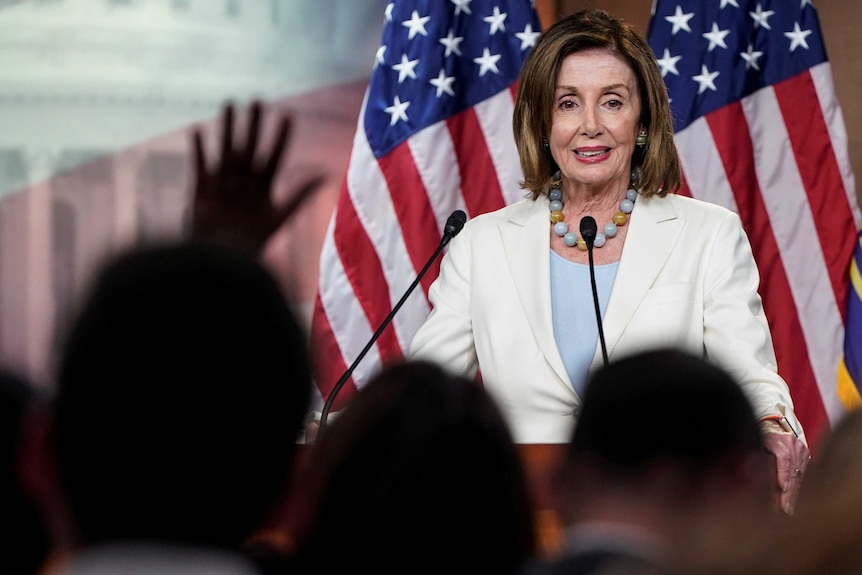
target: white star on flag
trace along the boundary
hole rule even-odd
[[[390,121],[390,125],[394,125],[399,121],[407,121],[406,109],[410,106],[410,101],[401,102],[399,97],[395,95],[393,104],[385,108],[385,112],[389,113],[391,117]]]
[[[810,49],[805,38],[812,33],[810,30],[802,30],[798,23],[794,23],[794,31],[784,33],[785,36],[791,40],[790,52],[793,52],[797,47],[802,46],[806,49]]]
[[[749,44],[747,52],[741,52],[740,55],[746,62],[746,69],[754,68],[754,69],[759,71],[760,69],[757,62],[758,59],[764,55],[762,51],[753,51],[753,45]]]
[[[455,95],[452,85],[456,77],[452,76],[446,76],[445,70],[441,69],[437,78],[432,78],[429,82],[438,89],[436,91],[436,95],[439,99],[444,92],[451,96]]]
[[[691,78],[699,83],[698,95],[702,93],[707,89],[715,91],[717,90],[713,80],[721,74],[718,71],[710,72],[706,65],[702,65],[700,74],[694,76]]]
[[[427,37],[427,32],[424,26],[427,21],[430,20],[430,16],[419,17],[418,12],[413,10],[411,19],[402,22],[402,25],[409,28],[408,39],[413,39],[417,33]]]
[[[496,63],[500,60],[501,56],[499,55],[491,55],[488,48],[484,48],[482,57],[474,58],[473,61],[480,66],[479,77],[484,76],[486,72],[491,71],[495,73],[499,73]]]
[[[454,36],[454,31],[450,29],[447,36],[444,38],[440,38],[439,42],[445,46],[445,52],[444,56],[447,57],[454,53],[458,56],[462,56],[460,49],[460,44],[464,39],[464,37],[458,37]]]
[[[676,64],[683,56],[671,56],[669,49],[665,48],[664,53],[662,58],[657,60],[663,77],[668,73],[679,75],[679,73],[676,67]]]
[[[720,30],[717,23],[713,23],[711,31],[703,34],[703,37],[710,41],[707,50],[712,51],[717,46],[727,49],[727,46],[724,40],[726,36],[730,34],[730,30]]]
[[[455,15],[459,15],[462,11],[468,15],[472,14],[470,10],[469,5],[472,0],[450,0],[456,6]]]
[[[721,0],[720,10],[721,9],[722,9],[729,5],[739,8],[739,6],[736,0]]]
[[[749,12],[750,16],[754,20],[755,24],[755,28],[761,26],[768,30],[772,30],[768,22],[768,18],[772,16],[775,12],[772,10],[763,11],[761,4],[758,4],[754,12]]]
[[[484,18],[483,20],[491,25],[490,30],[490,35],[492,35],[499,31],[505,31],[505,26],[504,22],[507,16],[507,13],[500,13],[499,7],[495,6],[492,15]]]
[[[384,64],[384,56],[387,46],[385,45],[381,45],[376,52],[375,61],[374,67]]]
[[[531,24],[527,23],[523,32],[516,33],[515,36],[522,41],[520,48],[523,52],[523,50],[534,47],[537,40],[541,33],[542,32],[533,32]]]
[[[673,24],[673,28],[671,34],[674,35],[680,30],[684,30],[688,32],[692,32],[687,21],[694,17],[694,13],[684,14],[680,6],[677,6],[674,16],[668,16],[664,19]]]
[[[419,61],[418,59],[410,61],[406,54],[402,54],[401,62],[392,66],[393,69],[399,72],[398,84],[402,83],[407,77],[409,77],[416,80],[415,68]]]

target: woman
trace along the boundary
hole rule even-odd
[[[704,355],[729,370],[747,393],[767,435],[768,448],[776,455],[783,509],[789,511],[809,456],[786,383],[778,376],[770,332],[758,294],[759,274],[738,216],[721,207],[674,194],[682,180],[665,85],[649,45],[629,25],[601,10],[585,10],[557,22],[542,36],[522,69],[513,122],[528,198],[497,211],[474,218],[451,243],[429,295],[433,311],[414,338],[409,355],[432,359],[468,375],[480,370],[485,384],[506,412],[518,443],[559,443],[569,441],[589,371],[602,363],[585,241],[577,237],[581,218],[592,215],[599,227],[594,253],[596,280],[607,352],[610,360],[652,347],[671,346]],[[704,405],[703,416],[709,418],[711,406]]]

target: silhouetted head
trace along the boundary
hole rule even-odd
[[[337,560],[341,566],[389,573],[404,570],[403,557],[411,558],[422,572],[445,571],[456,565],[466,571],[505,573],[534,551],[533,524],[521,463],[509,429],[496,405],[480,384],[451,374],[432,363],[416,360],[387,366],[355,395],[314,445],[311,480],[319,487],[321,497],[306,557],[332,567]],[[325,551],[338,548],[337,558]]]
[[[701,357],[672,349],[656,349],[617,359],[592,374],[585,389],[582,407],[556,483],[559,507],[566,524],[622,524],[639,533],[649,535],[656,565],[681,573],[734,572],[726,569],[759,545],[758,539],[769,530],[778,516],[773,506],[778,493],[773,455],[767,452],[752,406],[739,384],[724,370]]]
[[[101,269],[70,328],[61,354],[56,402],[56,440],[60,474],[84,542],[134,538],[235,546],[255,528],[286,483],[309,400],[311,383],[305,337],[273,277],[254,259],[209,247],[180,245],[150,247],[121,255]]]
[[[674,462],[693,470],[708,467],[728,455],[763,451],[763,440],[751,405],[741,388],[725,371],[703,359],[678,350],[666,349],[645,352],[617,360],[594,373],[587,384],[582,406],[569,448],[571,452],[585,453],[625,473],[638,473],[657,463]]]

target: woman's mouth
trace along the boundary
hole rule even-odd
[[[604,160],[610,153],[612,149],[605,147],[593,147],[589,148],[579,148],[574,150],[574,155],[580,160],[590,162]]]

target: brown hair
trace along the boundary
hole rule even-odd
[[[654,55],[646,41],[629,24],[603,10],[586,9],[557,21],[543,35],[527,59],[521,71],[513,118],[513,129],[524,178],[521,186],[531,192],[533,200],[547,193],[552,175],[558,168],[543,142],[551,128],[555,82],[564,59],[571,54],[584,50],[598,48],[609,50],[629,66],[636,77],[641,104],[640,122],[648,134],[648,144],[642,149],[636,148],[632,160],[632,167],[639,166],[641,171],[638,186],[643,196],[660,195],[676,192],[681,182],[681,168],[673,137],[673,126],[667,91]]]

